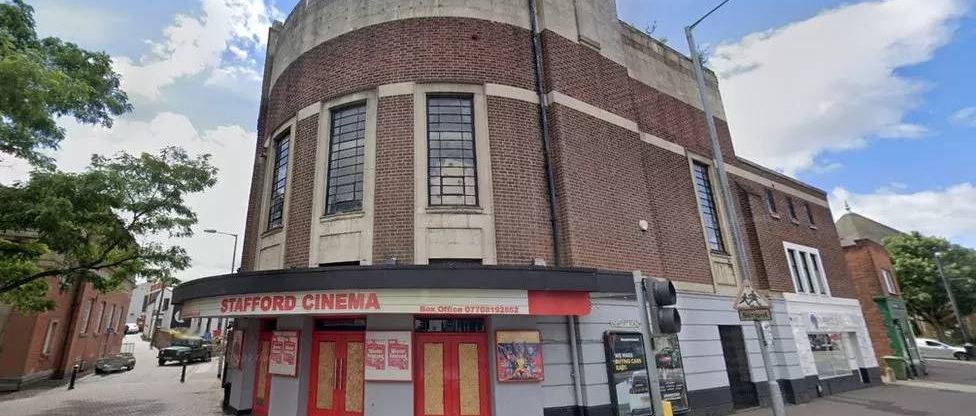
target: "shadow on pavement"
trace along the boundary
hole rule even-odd
[[[68,400],[59,407],[38,413],[32,414],[35,416],[62,416],[69,415],[102,416],[145,415],[162,415],[166,407],[163,403],[157,400],[144,400],[138,401],[134,400],[114,401],[82,400]]]

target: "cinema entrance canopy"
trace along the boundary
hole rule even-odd
[[[415,403],[414,415],[440,414],[429,409],[454,409],[469,415],[490,415],[490,408],[533,400],[540,413],[545,403],[539,402],[545,368],[543,338],[549,351],[567,352],[568,316],[588,316],[594,308],[591,296],[610,297],[633,294],[633,281],[630,273],[606,272],[591,269],[470,265],[412,265],[404,266],[359,266],[261,271],[209,277],[187,282],[175,288],[173,300],[183,317],[235,317],[234,329],[227,336],[227,368],[225,381],[230,409],[260,415],[317,415],[350,414],[369,416],[407,414],[402,401]],[[553,354],[554,363],[567,361]]]

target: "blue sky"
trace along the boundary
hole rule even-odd
[[[734,0],[696,29],[697,42],[709,50],[709,64],[721,77],[723,99],[738,153],[826,190],[838,215],[845,199],[859,212],[900,228],[945,236],[976,248],[976,171],[971,160],[976,151],[976,21],[976,0],[883,0],[861,1],[813,0]],[[200,227],[241,232],[251,171],[261,69],[268,25],[291,10],[297,0],[180,0],[158,1],[106,0],[33,0],[40,34],[64,37],[91,49],[104,50],[114,57],[136,110],[118,120],[112,131],[63,120],[69,136],[56,156],[62,169],[83,169],[90,153],[137,152],[177,143],[192,151],[213,153],[221,174],[219,186],[191,202],[200,212]],[[717,0],[617,0],[619,18],[641,29],[657,24],[653,36],[668,39],[669,46],[686,53],[683,27],[716,4]],[[220,273],[229,267],[230,241],[215,243],[215,236],[201,234],[183,243],[194,257],[194,266],[184,278]],[[16,164],[0,166],[0,182],[23,176],[25,168]],[[227,211],[228,203],[241,208]]]

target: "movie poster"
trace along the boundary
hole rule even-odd
[[[611,382],[611,397],[617,416],[632,416],[653,415],[644,350],[641,333],[617,332],[607,332],[604,337],[608,366],[608,375]],[[661,390],[662,400],[671,401],[674,410],[687,409],[687,390],[677,335],[671,335],[667,337],[655,338],[653,348]]]
[[[274,331],[272,334],[269,358],[268,372],[272,374],[290,376],[297,376],[298,359],[299,331]]]
[[[496,331],[496,354],[497,376],[499,382],[528,382],[543,381],[544,375],[541,334],[538,330],[524,330],[520,331]]]
[[[412,333],[408,331],[367,331],[365,338],[366,355],[365,360],[365,379],[371,381],[412,381],[412,374],[410,356]]]

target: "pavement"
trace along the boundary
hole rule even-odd
[[[77,380],[75,389],[69,391],[63,383],[46,383],[27,390],[0,395],[0,416],[152,416],[221,416],[220,402],[222,393],[216,375],[217,361],[188,365],[186,383],[179,383],[181,366],[174,364],[158,368],[156,361],[156,352],[136,335],[129,335],[125,341],[135,343],[136,367],[130,371],[102,376],[90,375]],[[793,416],[948,416],[976,414],[976,362],[928,360],[929,375],[925,379],[906,381],[816,399],[809,403],[787,407],[787,415]],[[771,409],[763,408],[736,413],[736,416],[771,416]]]
[[[968,361],[928,360],[928,376],[923,379],[906,381],[819,398],[802,405],[787,406],[786,412],[790,416],[824,416],[829,415],[846,416],[952,416],[976,414],[976,361]],[[735,416],[766,416],[772,414],[770,409],[764,408],[736,413]]]
[[[126,416],[130,415],[195,416],[223,415],[220,408],[222,393],[217,375],[217,361],[189,364],[185,383],[180,383],[181,366],[175,363],[160,368],[156,361],[157,350],[150,349],[148,342],[141,340],[138,335],[127,335],[124,342],[133,342],[135,346],[133,353],[137,361],[133,370],[105,375],[88,375],[76,380],[75,389],[69,390],[64,382],[43,383],[26,390],[0,395],[0,416]]]

